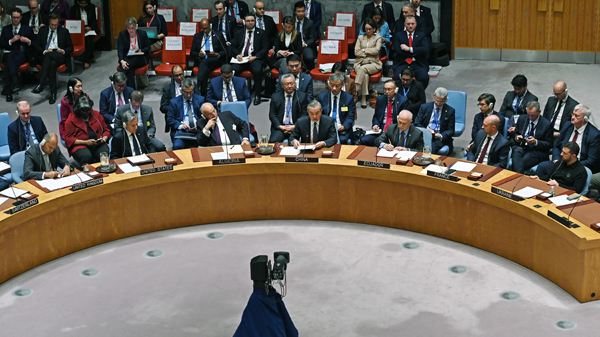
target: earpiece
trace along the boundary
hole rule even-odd
[[[126,129],[127,123],[123,122],[123,128]]]
[[[206,120],[206,118],[204,114],[202,113],[201,115],[204,120]]]
[[[15,110],[15,112],[17,116],[18,117],[19,117],[19,113],[18,110],[19,109]]]
[[[44,139],[42,139],[41,143],[40,141],[40,146],[44,146],[46,144],[46,140]]]
[[[74,91],[72,86],[69,86],[68,88],[70,93],[72,94],[73,92]]]
[[[584,118],[583,118],[585,122],[588,122],[589,121],[589,117],[588,116],[584,116]]]
[[[489,108],[492,109],[493,109],[494,105],[494,103],[489,103]]]
[[[397,95],[398,91],[398,87],[396,87],[395,92]]]

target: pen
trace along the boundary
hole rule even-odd
[[[455,162],[454,162],[450,164],[448,168],[449,169],[455,164],[453,163],[457,163]]]
[[[214,153],[216,151],[211,150],[213,149],[208,148],[209,151]]]
[[[234,145],[233,145],[229,148],[232,149],[234,148]]]

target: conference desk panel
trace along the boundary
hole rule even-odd
[[[175,166],[173,171],[142,176],[138,173],[111,175],[104,179],[104,184],[75,192],[66,189],[45,193],[26,182],[18,186],[40,195],[39,204],[13,215],[1,214],[0,219],[0,283],[36,266],[68,254],[103,243],[149,232],[185,226],[233,221],[279,219],[303,219],[341,221],[386,226],[428,234],[460,242],[500,255],[524,266],[551,280],[582,302],[593,300],[600,291],[600,234],[581,224],[579,228],[567,228],[545,215],[549,209],[559,213],[554,206],[532,199],[516,202],[491,193],[491,184],[514,174],[505,170],[478,186],[466,179],[452,182],[420,174],[422,167],[394,165],[388,170],[358,166],[355,160],[345,159],[356,147],[344,146],[339,159],[320,159],[320,163],[285,163],[285,158],[267,157],[248,159],[246,164],[214,166],[208,162],[193,163],[190,150],[175,151],[185,164]]]

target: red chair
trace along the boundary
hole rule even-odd
[[[336,12],[334,16],[334,26],[342,26],[346,27],[346,32],[347,40],[349,48],[354,48],[356,41],[356,14],[352,12]],[[351,16],[351,20],[344,19],[349,17],[344,15],[345,14]],[[343,15],[338,18],[339,14]]]
[[[172,36],[176,36],[177,34],[177,21],[176,8],[174,7],[158,7],[157,9],[157,13],[163,15],[167,24],[167,27],[168,35]]]
[[[210,19],[212,17],[211,13],[211,9],[205,8],[192,8],[191,11],[190,18],[190,22],[199,22],[204,18]]]
[[[97,34],[93,39],[94,42],[98,41],[102,36],[102,20],[101,9],[99,6],[95,6],[95,10],[97,23]]]
[[[164,38],[163,51],[162,63],[154,69],[157,75],[162,76],[171,76],[171,70],[175,65],[179,65],[185,70],[187,66],[186,55],[185,51],[186,47],[184,37],[180,36],[168,36]],[[180,44],[182,49],[176,50],[167,50],[167,46],[171,44]]]
[[[271,70],[271,78],[276,79],[278,79],[280,74],[279,73],[278,69],[275,69],[275,68]]]
[[[73,45],[73,52],[70,54],[71,58],[71,69],[74,70],[74,58],[79,56],[83,54],[85,50],[85,34],[84,29],[85,25],[83,20],[65,20],[65,27],[69,30],[71,37]]]
[[[331,40],[338,40],[342,43],[341,44],[342,62],[347,62],[349,56],[348,51],[348,42],[346,38],[345,29],[343,34],[340,36],[336,35],[338,34],[331,34],[330,30],[335,30],[335,28],[343,28],[345,27],[333,26],[327,26],[326,33],[326,39]],[[330,38],[330,34],[333,36],[331,37]]]
[[[382,74],[383,73],[379,72],[369,76],[369,83],[376,83],[380,82],[382,75]],[[350,77],[353,79],[355,79],[357,74],[355,73],[357,72],[353,71],[350,73]]]
[[[134,69],[135,80],[134,89],[138,90],[137,83],[137,77],[146,75],[150,67],[150,65],[148,64],[142,67]],[[121,66],[117,66],[117,71],[121,71]],[[41,67],[37,68],[40,69],[41,69]]]
[[[217,68],[209,73],[209,78],[213,78],[221,76],[221,68]],[[192,72],[193,74],[193,76],[197,76],[198,72],[198,67],[194,67]]]
[[[67,65],[66,64],[62,64],[56,68],[56,73],[62,73],[66,71],[67,67]],[[42,66],[39,64],[35,66],[39,73],[40,72],[42,71]],[[56,88],[58,88],[58,76],[56,76]],[[21,68],[22,67],[18,68],[21,69]]]
[[[18,67],[18,73],[26,72],[30,71],[30,64],[27,62]],[[6,75],[6,65],[3,63],[0,64],[0,68]],[[40,68],[41,70],[41,67]],[[20,81],[20,78],[19,79]]]
[[[334,63],[342,61],[342,57],[341,53],[329,54],[322,54],[324,43],[333,42],[337,43],[338,50],[342,49],[341,48],[341,42],[338,40],[321,40],[320,43],[319,52],[317,58],[317,62],[316,66],[310,73],[311,77],[315,80],[320,81],[327,81],[332,73],[322,73],[319,69],[319,65],[329,63]]]
[[[178,32],[178,36],[179,36],[183,37],[185,41],[186,51],[186,60],[194,59],[190,56],[190,55],[192,43],[193,43],[194,34],[198,33],[199,31],[199,24],[196,22],[181,22],[180,24],[179,22]],[[182,32],[182,26],[185,27],[190,25],[194,25],[195,27],[194,31],[192,34],[191,30],[186,30],[185,28]]]
[[[277,26],[278,31],[281,31],[282,29],[282,11],[278,10],[265,10],[265,15],[268,15],[272,17],[275,22]]]

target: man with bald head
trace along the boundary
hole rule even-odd
[[[196,63],[193,65],[198,67],[198,72],[197,83],[199,87],[199,91],[202,96],[206,96],[207,85],[210,72],[218,68],[225,63],[227,59],[226,46],[225,41],[222,34],[215,34],[212,30],[208,19],[204,18],[199,23],[201,31],[194,35],[193,41],[190,53],[194,58]]]
[[[25,181],[32,179],[39,180],[66,176],[70,175],[71,171],[68,160],[63,155],[58,147],[58,138],[56,134],[52,133],[48,133],[43,136],[42,141],[38,144],[29,148],[25,154],[25,159],[23,169],[24,174],[20,177]],[[63,168],[59,173],[58,168]]]
[[[555,140],[559,136],[561,128],[563,127],[565,123],[569,122],[575,107],[580,103],[569,96],[568,92],[567,85],[564,81],[557,81],[553,88],[553,96],[549,97],[543,111],[543,116],[550,121],[553,128],[553,135]]]
[[[48,16],[46,13],[39,11],[39,5],[37,0],[30,0],[28,4],[29,4],[29,11],[23,15],[22,23],[27,25],[32,28],[35,34],[37,34],[39,29],[40,28],[48,24]]]
[[[274,21],[272,17],[268,15],[265,15],[265,7],[264,2],[258,1],[254,4],[254,8],[256,17],[256,27],[265,30],[268,37],[269,43],[269,48],[273,48],[278,31],[277,26]]]
[[[489,115],[484,119],[482,129],[477,134],[475,141],[467,153],[467,159],[474,162],[497,167],[506,168],[508,164],[508,159],[510,148],[508,141],[499,133],[500,119],[497,115]]]
[[[202,118],[198,121],[198,128],[202,132],[198,132],[198,142],[199,146],[209,146],[232,145],[250,145],[249,138],[249,128],[247,123],[229,111],[222,111],[219,113],[211,103],[204,103],[201,107]]]
[[[394,150],[399,151],[408,151],[406,150],[421,152],[424,146],[423,131],[412,125],[413,115],[409,110],[402,110],[397,117],[397,124],[390,124],[386,130],[379,135],[375,142],[376,147],[390,151]]]
[[[18,118],[10,124],[8,126],[8,143],[11,155],[26,150],[42,141],[42,137],[48,132],[42,118],[38,116],[32,116],[30,104],[26,101],[21,101],[17,103],[16,111]]]

